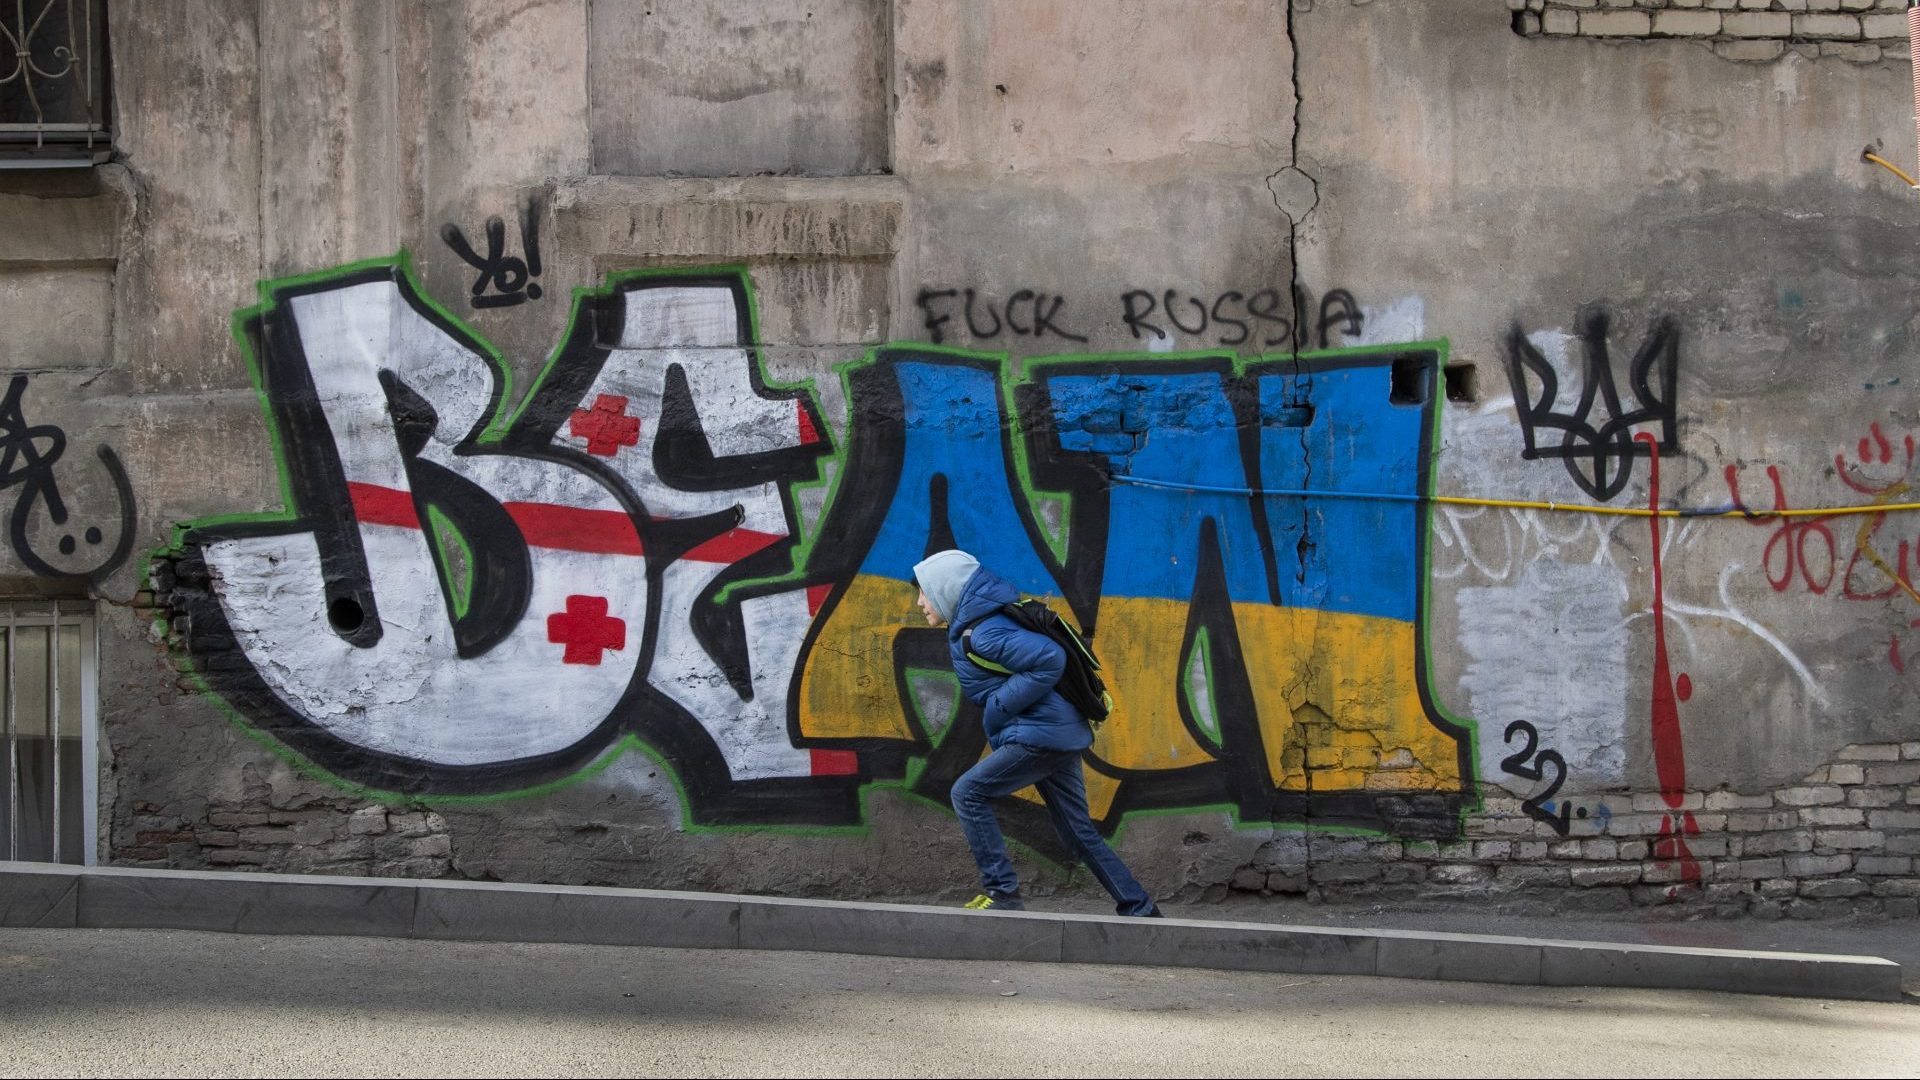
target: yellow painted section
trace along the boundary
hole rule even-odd
[[[1312,791],[1458,790],[1460,786],[1456,741],[1430,721],[1418,695],[1415,626],[1411,622],[1322,610],[1235,603],[1235,623],[1258,711],[1270,778],[1283,790],[1308,790],[1307,773],[1312,772]]]
[[[1241,603],[1231,609],[1260,724],[1268,774],[1275,786],[1288,791],[1457,791],[1461,788],[1456,741],[1430,721],[1418,697],[1415,626],[1410,622],[1337,612]],[[1180,709],[1189,655],[1182,650],[1190,606],[1181,600],[1109,596],[1101,602],[1097,646],[1117,708],[1096,734],[1093,753],[1106,767],[1119,772],[1164,772],[1206,764],[1218,756],[1188,728]],[[797,725],[803,738],[914,740],[908,706],[897,693],[892,645],[899,631],[923,625],[912,583],[861,574],[838,600],[808,653],[801,677]],[[1089,805],[1096,821],[1109,815],[1122,781],[1087,769]],[[1215,685],[1235,673],[1214,671]],[[1210,660],[1219,665],[1223,651],[1215,647]],[[1038,800],[1029,788],[1020,797]]]
[[[1312,771],[1312,791],[1459,790],[1456,743],[1429,720],[1418,696],[1415,627],[1409,622],[1345,613],[1241,603],[1232,609],[1259,719],[1269,775],[1279,789],[1305,791]],[[1095,739],[1095,755],[1116,769],[1157,772],[1213,761],[1215,754],[1196,740],[1180,714],[1180,694],[1190,656],[1182,650],[1190,605],[1171,599],[1108,597],[1101,602],[1097,644],[1118,707]],[[1232,672],[1211,672],[1215,684]]]
[[[809,651],[801,674],[797,726],[803,738],[838,739],[873,738],[911,740],[915,737],[907,719],[909,706],[897,693],[893,656],[893,640],[899,631],[926,624],[916,605],[917,592],[912,583],[875,575],[857,575],[832,609]]]
[[[1114,700],[1114,709],[1096,735],[1093,751],[1100,760],[1119,770],[1162,771],[1198,766],[1215,760],[1215,755],[1196,741],[1180,714],[1180,695],[1184,672],[1182,645],[1190,606],[1182,601],[1159,598],[1107,597],[1100,603],[1095,646],[1103,667],[1103,677]]]

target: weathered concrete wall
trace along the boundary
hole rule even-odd
[[[1906,502],[1912,458],[1911,193],[1859,154],[1911,138],[1904,55],[1807,47],[1721,14],[1702,44],[1568,12],[1555,3],[1056,3],[938,0],[800,5],[401,3],[226,5],[182,7],[196,34],[129,4],[115,8],[116,162],[84,177],[0,179],[0,355],[29,378],[22,422],[61,424],[66,524],[32,501],[5,571],[16,590],[92,591],[102,620],[103,857],[125,861],[877,896],[964,889],[972,874],[944,793],[981,748],[976,717],[942,676],[938,636],[916,628],[907,565],[930,546],[958,542],[1095,629],[1123,706],[1088,758],[1094,814],[1154,889],[1479,897],[1510,904],[1816,914],[1864,907],[1913,915],[1920,890],[1920,738],[1908,681],[1913,514],[1664,518],[1507,506],[1823,508]],[[1048,854],[1042,818],[1021,808],[1012,830]]]

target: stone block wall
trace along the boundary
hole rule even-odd
[[[1513,913],[1592,912],[1659,906],[1682,918],[1700,915],[1811,918],[1871,914],[1910,918],[1920,911],[1920,742],[1853,744],[1795,785],[1751,794],[1728,790],[1688,791],[1676,798],[1636,792],[1621,811],[1575,822],[1566,831],[1526,813],[1519,798],[1489,797],[1466,821],[1463,837],[1452,842],[1390,840],[1372,837],[1290,834],[1267,843],[1231,876],[1231,891],[1345,901],[1408,900],[1492,903]]]
[[[1907,61],[1909,51],[1905,0],[1508,0],[1514,32],[1526,37],[1605,39],[1611,41],[1644,40],[1690,40],[1709,45],[1719,56],[1736,61],[1770,61],[1792,52],[1805,57],[1835,56],[1854,62]]]

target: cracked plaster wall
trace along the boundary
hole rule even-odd
[[[260,280],[410,249],[424,287],[499,345],[524,386],[564,327],[567,292],[623,267],[745,262],[757,283],[771,373],[815,377],[872,343],[931,338],[922,290],[974,290],[983,307],[1027,289],[1061,299],[1057,323],[1080,338],[949,332],[947,343],[1026,354],[1216,347],[1221,327],[1156,336],[1125,317],[1130,292],[1162,303],[1347,289],[1367,316],[1356,342],[1445,338],[1451,364],[1473,366],[1474,399],[1445,404],[1433,485],[1441,493],[1589,502],[1558,460],[1525,460],[1504,367],[1516,323],[1576,387],[1578,311],[1606,303],[1622,357],[1664,316],[1680,326],[1679,453],[1661,459],[1662,497],[1699,506],[1727,503],[1730,465],[1749,501],[1770,501],[1769,465],[1796,506],[1863,501],[1839,476],[1866,444],[1873,481],[1898,470],[1862,440],[1877,423],[1897,448],[1920,424],[1912,399],[1908,192],[1858,161],[1862,144],[1904,145],[1912,127],[1905,69],[1787,47],[1769,64],[1731,64],[1693,43],[1516,36],[1508,5],[1482,0],[1310,4],[909,0],[827,5],[850,26],[885,8],[881,72],[883,83],[810,98],[793,88],[823,77],[795,58],[763,57],[766,92],[737,97],[702,71],[647,67],[674,94],[716,105],[760,98],[819,116],[885,117],[822,170],[854,176],[666,179],[597,175],[623,168],[618,64],[587,45],[604,11],[583,1],[306,4],[201,1],[162,21],[130,3],[113,7],[119,160],[101,186],[32,190],[7,177],[9,220],[47,220],[32,199],[90,199],[114,224],[60,226],[88,275],[110,277],[111,329],[45,335],[98,361],[35,374],[34,391],[75,435],[116,446],[135,480],[143,549],[161,544],[174,522],[279,504],[265,427],[227,321]],[[580,784],[529,799],[369,816],[364,799],[301,773],[229,721],[155,645],[134,564],[101,585],[105,852],[117,861],[418,873],[855,895],[930,894],[965,879],[965,850],[943,812],[885,791],[871,797],[863,829],[816,836],[682,830],[676,791],[656,761],[632,753]],[[1359,856],[1197,814],[1130,822],[1119,843],[1157,888],[1491,888],[1497,867],[1557,856],[1491,848],[1536,785],[1503,769],[1506,724],[1524,719],[1569,766],[1564,794],[1594,813],[1573,827],[1581,856],[1640,866],[1607,830],[1658,787],[1653,725],[1652,541],[1645,521],[1483,508],[1436,509],[1430,552],[1431,689],[1447,709],[1481,721],[1475,763],[1491,795],[1468,850],[1427,869],[1312,878],[1305,866]],[[1701,519],[1662,530],[1669,651],[1692,691],[1678,706],[1689,792],[1784,790],[1860,745],[1897,747],[1916,738],[1908,677],[1891,660],[1914,612],[1903,593],[1853,600],[1767,558],[1768,527]],[[464,306],[475,272],[439,242],[440,227],[512,215],[531,196],[546,216],[546,301],[486,310]],[[767,143],[765,119],[715,115],[700,144]],[[822,377],[817,398],[834,439],[846,438],[839,381]],[[1604,889],[1644,888],[1659,872],[1609,864]],[[1643,505],[1649,471],[1643,458],[1613,505]],[[1857,858],[1900,859],[1885,835],[1839,870],[1800,869],[1847,878]],[[1856,529],[1828,529],[1843,577]],[[616,29],[646,50],[646,26]],[[1807,834],[1806,858],[1836,857]]]

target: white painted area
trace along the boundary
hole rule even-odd
[[[1539,732],[1538,748],[1558,751],[1568,764],[1568,791],[1587,791],[1621,782],[1624,778],[1628,672],[1627,591],[1619,573],[1610,566],[1538,559],[1528,562],[1513,581],[1496,586],[1458,588],[1459,644],[1469,658],[1461,682],[1480,730],[1480,776],[1524,794],[1538,787],[1534,781],[1508,776],[1499,762],[1525,746],[1523,738],[1510,745],[1501,740],[1509,724],[1522,719]]]
[[[464,660],[456,654],[448,608],[426,535],[419,527],[362,523],[359,527],[382,629],[380,641],[363,649],[343,641],[330,624],[317,544],[310,532],[217,542],[205,550],[215,589],[244,654],[270,688],[300,715],[353,745],[436,764],[471,766],[557,752],[579,741],[603,721],[632,681],[645,625],[647,587],[644,563],[637,556],[531,547],[532,600],[510,635],[482,656]],[[378,486],[404,499],[410,489],[378,373],[388,369],[430,402],[440,421],[422,455],[469,478],[502,503],[533,504],[542,511],[625,512],[611,493],[589,476],[558,463],[497,455],[455,457],[450,450],[486,416],[495,376],[490,364],[411,309],[390,280],[301,296],[291,304],[314,384],[349,483]],[[608,615],[625,623],[625,647],[600,651],[598,663],[564,663],[565,645],[549,635],[548,616],[565,613],[575,594],[606,598]]]
[[[1349,346],[1398,344],[1425,340],[1424,300],[1418,296],[1408,296],[1377,307],[1362,305],[1363,321],[1361,335],[1344,337],[1341,343]]]
[[[1671,595],[1666,598],[1664,606],[1671,622],[1681,629],[1691,646],[1693,635],[1688,617],[1705,617],[1735,623],[1775,650],[1795,675],[1808,700],[1824,709],[1830,706],[1830,700],[1821,682],[1792,648],[1770,629],[1738,608],[1731,599],[1730,583],[1735,574],[1745,569],[1741,563],[1730,563],[1723,567],[1718,579],[1718,596],[1721,606],[1717,609],[1688,603]]]
[[[646,611],[645,567],[635,558],[532,548],[533,594],[524,616],[509,637],[478,658],[458,658],[436,573],[421,530],[392,526],[361,526],[384,634],[374,646],[360,649],[341,639],[328,622],[317,547],[310,533],[218,542],[206,549],[218,596],[247,658],[270,688],[304,717],[352,745],[438,764],[471,766],[561,751],[585,737],[604,720],[633,678]],[[547,617],[565,611],[571,594],[605,596],[609,615],[626,623],[626,648],[602,653],[600,665],[563,663],[564,646],[549,640]]]
[[[739,529],[777,539],[790,535],[779,484],[768,482],[712,491],[685,490],[659,475],[653,463],[667,376],[674,366],[682,370],[709,449],[717,459],[801,446],[798,403],[792,399],[759,397],[752,384],[754,357],[738,342],[735,293],[722,287],[642,288],[627,292],[622,347],[612,351],[578,407],[588,409],[604,395],[627,399],[626,414],[640,419],[639,442],[601,459],[619,475],[654,519],[691,518],[735,508],[741,513]],[[811,752],[793,747],[787,727],[787,690],[811,616],[803,589],[749,600],[742,604],[753,692],[750,698],[740,696],[693,633],[690,617],[699,596],[731,563],[717,559],[679,559],[665,568],[659,631],[648,681],[696,718],[719,747],[735,780],[812,774]],[[563,423],[554,440],[584,452],[589,444]]]
[[[682,365],[713,456],[726,457],[774,451],[801,445],[798,403],[790,399],[773,399],[758,397],[749,379],[753,361],[744,349],[708,353]]]
[[[697,719],[719,747],[735,780],[783,776],[803,776],[811,774],[811,752],[792,746],[787,725],[787,692],[811,618],[804,589],[750,599],[742,604],[753,694],[749,701],[737,694],[711,655],[703,649],[692,631],[689,617],[697,595],[725,565],[681,561],[668,568],[662,588],[661,632],[647,680]]]
[[[625,294],[626,315],[619,344],[622,349],[666,349],[735,348],[741,347],[738,314],[732,289],[719,286],[675,286],[632,289]]]

